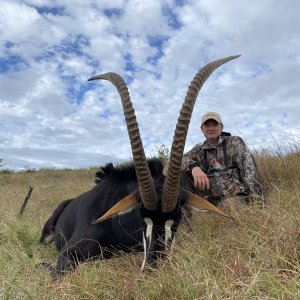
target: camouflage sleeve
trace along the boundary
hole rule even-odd
[[[259,176],[255,161],[249,149],[246,145],[242,138],[237,137],[237,142],[236,146],[237,154],[236,161],[240,174],[241,180],[242,180],[247,192],[250,194],[255,195],[262,198],[262,186],[260,182]]]
[[[201,144],[198,144],[191,149],[191,150],[184,154],[182,161],[181,171],[184,172],[188,172],[189,170],[189,166],[196,163],[199,163],[197,156],[199,156],[201,152]]]

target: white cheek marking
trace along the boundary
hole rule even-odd
[[[141,269],[142,271],[144,269],[146,262],[146,251],[147,253],[146,248],[146,241],[145,236],[143,231],[143,238],[144,252],[144,257]]]
[[[152,237],[153,227],[153,221],[149,218],[145,218],[144,221],[145,222],[147,226],[146,231],[146,238],[148,241],[150,247]]]
[[[172,219],[168,220],[165,223],[165,246],[169,245],[168,244],[168,242],[172,237],[172,233],[171,228],[174,223],[174,220],[170,220]]]
[[[151,219],[149,218],[145,218],[144,221],[145,222],[147,226],[146,231],[146,236],[145,236],[143,231],[143,236],[144,254],[144,258],[143,263],[141,269],[143,270],[145,266],[146,262],[147,255],[147,251],[150,249],[147,249],[147,240],[148,242],[148,247],[150,247],[152,238],[153,227],[153,223]]]

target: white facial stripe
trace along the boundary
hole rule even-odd
[[[145,218],[144,221],[145,222],[147,226],[146,231],[146,238],[148,242],[148,243],[150,247],[152,237],[153,227],[153,221],[149,218]]]
[[[147,253],[146,248],[146,241],[145,236],[143,231],[143,238],[144,252],[144,257],[141,269],[142,271],[144,269],[146,262],[146,251]]]
[[[142,271],[144,268],[146,263],[147,253],[147,251],[150,249],[147,249],[147,240],[148,242],[148,247],[150,247],[151,241],[152,240],[153,224],[152,220],[149,218],[145,218],[144,221],[145,222],[147,226],[146,231],[146,236],[145,236],[143,231],[143,236],[144,254],[144,258],[143,263],[141,269]]]
[[[167,247],[168,242],[172,237],[172,233],[171,228],[174,223],[174,220],[170,219],[169,221],[168,219],[165,223],[165,244]]]

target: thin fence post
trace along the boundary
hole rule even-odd
[[[29,189],[27,194],[23,202],[22,206],[20,210],[19,214],[21,217],[25,209],[31,195],[33,189],[30,185],[29,188]]]

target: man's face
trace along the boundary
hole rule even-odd
[[[223,129],[223,124],[217,122],[217,121],[210,119],[212,120],[207,120],[202,126],[201,128],[202,132],[206,138],[207,139],[216,139],[220,136]]]

